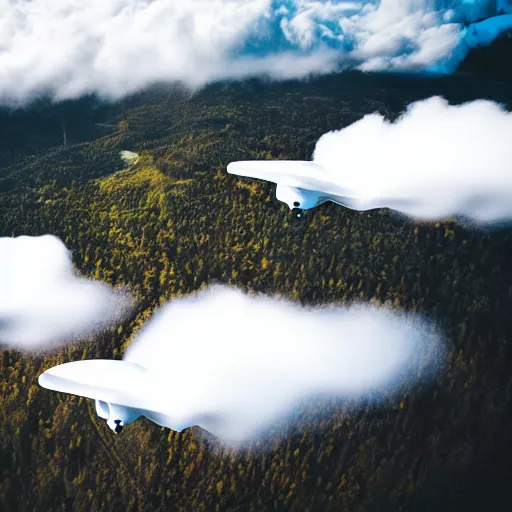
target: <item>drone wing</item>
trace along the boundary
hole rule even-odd
[[[137,411],[137,417],[143,415],[158,424],[178,431],[199,424],[187,416],[168,413],[169,407],[175,405],[169,398],[169,389],[159,389],[158,384],[144,368],[136,364],[125,361],[107,360],[85,360],[59,365],[49,369],[39,376],[39,383],[42,387],[52,390],[76,395],[96,400],[96,412],[103,419],[109,419],[109,411],[102,408],[98,401],[109,403],[109,408],[116,407],[118,415],[122,410],[118,406],[129,408],[130,411]],[[200,414],[197,419],[202,421]]]
[[[255,178],[294,188],[319,192],[321,200],[329,200],[349,208],[362,211],[377,207],[357,197],[353,192],[334,181],[331,174],[326,171],[322,166],[310,161],[291,161],[279,160],[271,161],[264,160],[260,161],[240,161],[230,163],[227,168],[228,173],[246,177]]]
[[[260,161],[239,161],[228,164],[227,169],[228,173],[246,177],[259,179],[282,185],[310,190],[333,193],[343,195],[347,192],[344,189],[332,181],[332,177],[322,166],[310,161],[262,160]]]
[[[145,369],[135,364],[123,361],[107,360],[85,360],[59,365],[49,369],[39,376],[38,382],[42,387],[52,390],[77,395],[84,397],[134,408],[148,408],[148,400],[151,394],[145,392],[148,388],[148,380]]]

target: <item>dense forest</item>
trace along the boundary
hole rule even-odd
[[[195,93],[159,86],[112,105],[104,105],[94,98],[54,105],[42,100],[23,111],[0,111],[0,236],[56,234],[65,242],[80,273],[120,286],[128,286],[139,302],[131,317],[110,331],[54,353],[29,355],[5,349],[1,360],[0,467],[0,509],[4,511],[254,511],[501,510],[508,501],[512,450],[512,232],[509,228],[481,230],[453,222],[417,223],[386,210],[357,213],[329,203],[307,213],[301,222],[294,222],[286,206],[276,201],[272,184],[229,176],[224,168],[232,160],[270,158],[309,159],[320,134],[341,128],[376,110],[393,120],[408,103],[439,93],[454,103],[488,97],[512,107],[512,83],[462,76],[431,80],[418,78],[350,73],[302,82],[217,84]],[[297,429],[246,451],[227,450],[197,427],[177,433],[141,419],[116,438],[95,413],[92,401],[44,390],[37,385],[37,376],[52,365],[84,358],[120,358],[133,336],[159,304],[214,282],[230,283],[244,289],[284,295],[308,304],[372,301],[429,317],[446,339],[447,350],[442,369],[433,381],[420,374],[410,376],[398,396],[390,396],[379,408],[353,403],[335,403],[329,416],[315,422],[304,412]],[[136,151],[141,157],[129,166],[118,156],[121,150]],[[194,361],[174,361],[192,366]]]

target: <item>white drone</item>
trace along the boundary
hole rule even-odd
[[[144,416],[159,425],[178,431],[200,424],[215,430],[215,426],[208,421],[208,417],[184,417],[180,415],[170,415],[165,407],[166,401],[162,400],[161,386],[144,367],[127,361],[109,360],[100,360],[84,360],[62,364],[49,369],[39,376],[38,382],[42,387],[55,391],[86,397],[94,400],[97,415],[101,418],[106,420],[108,426],[114,433],[119,434],[125,426]]]
[[[312,209],[328,201],[333,202],[354,210],[363,211],[376,208],[375,202],[371,205],[367,204],[360,199],[352,196],[349,191],[334,181],[332,175],[321,166],[311,161],[289,161],[281,160],[269,161],[264,160],[260,161],[239,161],[230,163],[227,167],[228,173],[240,176],[254,178],[276,183],[276,198],[288,205],[294,215],[300,218],[304,210]]]

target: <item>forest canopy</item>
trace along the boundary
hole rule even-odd
[[[224,169],[230,161],[245,159],[309,159],[319,135],[351,124],[365,114],[377,111],[393,120],[409,102],[439,93],[456,103],[486,96],[512,106],[512,89],[505,84],[475,81],[460,76],[434,81],[376,75],[348,74],[307,82],[219,84],[192,95],[160,86],[113,105],[101,105],[93,98],[61,105],[37,104],[30,111],[0,113],[0,128],[9,134],[9,143],[0,143],[0,236],[53,234],[64,241],[79,272],[115,286],[128,286],[139,303],[131,317],[109,332],[54,353],[30,357],[5,349],[2,358],[0,433],[0,505],[3,510],[175,510],[184,511],[349,510],[449,510],[490,506],[504,498],[510,473],[512,374],[510,349],[512,284],[510,261],[512,239],[510,229],[475,231],[455,222],[415,223],[385,209],[359,213],[329,203],[307,214],[301,223],[293,223],[286,206],[276,202],[271,184],[229,176]],[[424,315],[446,334],[448,347],[443,370],[433,384],[420,374],[396,397],[388,397],[379,409],[364,403],[332,403],[332,413],[316,424],[307,409],[300,413],[302,433],[276,434],[263,451],[229,452],[196,428],[178,434],[143,420],[131,425],[116,439],[94,412],[94,403],[76,397],[48,392],[37,385],[37,375],[55,364],[87,358],[120,358],[133,337],[158,305],[216,282],[232,284],[243,289],[282,295],[310,304],[373,302]],[[119,157],[122,150],[135,151],[140,157],[130,166]]]

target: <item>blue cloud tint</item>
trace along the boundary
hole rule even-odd
[[[348,0],[214,0],[91,0],[84,2],[69,0],[0,0],[0,103],[22,103],[46,92],[59,99],[72,98],[91,92],[114,99],[140,89],[151,83],[162,81],[180,81],[193,88],[215,80],[265,75],[275,79],[301,77],[314,73],[324,73],[349,67],[369,71],[383,71],[451,73],[475,44],[488,44],[501,32],[512,28],[512,14],[479,23],[466,30],[463,25],[495,16],[502,7],[512,12],[511,0],[373,0],[364,2]]]

